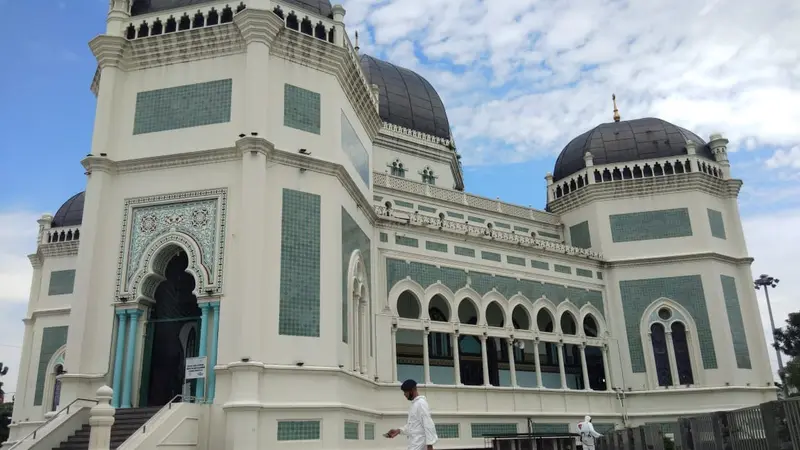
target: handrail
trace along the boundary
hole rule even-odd
[[[193,396],[186,396],[182,394],[176,395],[166,404],[157,412],[144,423],[141,428],[142,434],[146,434],[146,429],[148,424],[156,419],[162,411],[171,409],[172,405],[179,399],[184,400],[196,401],[197,400],[202,400],[204,399]]]
[[[38,431],[47,425],[57,417],[61,415],[61,413],[65,411],[69,414],[69,409],[76,403],[80,401],[83,402],[91,402],[96,404],[99,402],[95,399],[91,399],[77,398],[71,402],[52,416],[26,436],[18,440],[14,445],[9,448],[9,450],[12,450],[31,437],[34,441],[36,439],[36,435]]]

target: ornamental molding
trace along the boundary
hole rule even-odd
[[[41,317],[45,317],[62,316],[69,315],[71,311],[71,307],[62,307],[60,308],[37,309],[31,312],[29,316],[23,319],[23,322],[27,325],[33,323],[37,319]]]
[[[247,8],[233,16],[233,21],[239,29],[243,39],[247,44],[258,43],[270,47],[280,32],[286,28],[283,20],[271,11]]]
[[[56,243],[40,244],[36,254],[42,257],[52,257],[75,256],[78,254],[80,240],[73,241],[59,242]]]
[[[29,254],[28,257],[29,260],[33,269],[39,269],[42,267],[43,263],[43,259],[41,254],[39,253],[35,253],[33,254]]]
[[[618,260],[606,261],[604,267],[608,268],[627,267],[633,266],[637,267],[651,265],[662,265],[666,263],[680,263],[700,261],[707,262],[709,259],[729,264],[746,266],[750,266],[755,259],[751,257],[734,257],[715,252],[699,252],[697,253],[691,253],[640,258],[634,258]]]
[[[383,122],[383,127],[375,138],[374,145],[383,147],[389,150],[431,160],[449,165],[455,179],[455,189],[462,189],[464,187],[462,170],[456,152],[447,145],[441,144],[418,138],[409,133],[397,131],[397,129],[407,130],[407,129]]]

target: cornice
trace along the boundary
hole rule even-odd
[[[86,169],[87,175],[92,173],[96,171],[98,172],[113,173],[115,170],[115,163],[111,160],[104,156],[95,156],[90,154],[81,161],[82,166]]]
[[[751,265],[755,258],[750,257],[734,257],[714,252],[700,252],[696,253],[689,253],[673,255],[668,255],[640,258],[633,258],[617,260],[607,260],[604,265],[609,268],[652,265],[660,265],[666,263],[677,263],[714,260],[725,263],[737,265]]]
[[[449,165],[455,179],[455,189],[463,189],[464,185],[463,180],[463,175],[456,152],[448,146],[392,130],[388,124],[384,123],[381,129],[375,139],[374,144],[388,149],[389,150],[407,154],[435,161]]]
[[[254,43],[261,43],[270,48],[277,36],[285,27],[285,22],[271,11],[247,8],[236,14],[233,21],[239,29],[242,37],[247,44]]]
[[[65,241],[67,242],[49,243],[39,245],[37,252],[41,257],[53,257],[74,256],[78,255],[79,241]]]
[[[125,53],[122,68],[127,71],[131,71],[193,61],[242,53],[246,52],[246,43],[235,22],[148,37],[129,41],[129,46]]]
[[[107,67],[120,67],[123,61],[125,51],[130,47],[130,42],[126,39],[120,36],[104,35],[98,35],[89,42],[89,47],[96,58],[98,62],[100,69]]]
[[[29,260],[33,269],[37,269],[41,268],[43,263],[42,257],[39,253],[35,253],[33,254],[29,254],[28,257]]]
[[[272,153],[274,152],[275,148],[273,143],[264,138],[251,136],[249,137],[244,137],[237,140],[235,144],[240,155],[247,152],[254,153],[260,153],[269,158]]]
[[[63,307],[61,308],[38,309],[31,312],[30,316],[23,319],[24,324],[28,324],[34,321],[39,317],[58,316],[68,315],[71,311],[71,307]]]

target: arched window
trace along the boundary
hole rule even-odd
[[[405,177],[406,170],[402,162],[398,158],[393,161],[389,166],[390,168],[390,172],[392,176],[401,177]]]
[[[447,358],[452,356],[450,335],[446,333],[432,332],[428,334],[429,355],[433,358]],[[447,317],[438,307],[433,307],[429,309],[430,321],[447,322]]]
[[[672,378],[668,352],[667,345],[666,335],[664,326],[660,323],[653,323],[650,330],[653,352],[655,361],[656,373],[659,386],[672,386]]]
[[[688,344],[686,329],[685,325],[680,322],[674,322],[671,327],[672,335],[672,341],[674,349],[679,382],[682,385],[690,385],[694,384],[693,371],[692,371],[690,351]]]
[[[422,182],[428,184],[435,185],[435,181],[436,177],[434,174],[433,170],[428,166],[427,166],[422,170],[421,174],[422,178]]]
[[[650,335],[649,336],[653,356],[651,370],[655,370],[655,380],[659,386],[665,387],[695,384],[691,343],[689,339],[685,313],[668,304],[663,304],[651,309],[648,318]]]
[[[53,385],[52,399],[51,406],[51,411],[58,411],[60,401],[61,381],[58,377],[64,373],[63,366],[62,364],[57,364],[54,371],[53,375],[55,378]]]

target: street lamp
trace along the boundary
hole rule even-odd
[[[780,374],[782,384],[786,384],[783,381],[784,367],[780,350],[777,345],[774,332],[776,328],[775,324],[769,296],[769,288],[776,288],[780,280],[763,273],[758,279],[754,280],[754,286],[756,290],[759,290],[762,286],[764,289],[772,331],[773,341],[773,346],[776,352],[777,360],[779,367],[779,376]],[[785,386],[783,386],[783,387],[785,391]]]

